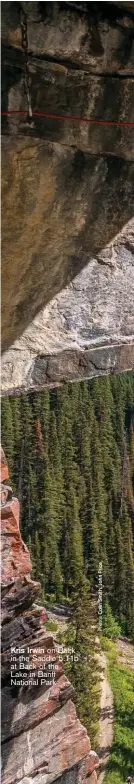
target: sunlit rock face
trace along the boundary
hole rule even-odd
[[[8,480],[8,467],[5,455],[3,450],[1,447],[1,482],[5,482],[3,481]]]
[[[133,123],[134,87],[133,20],[133,4],[107,3],[55,3],[7,2],[2,4],[2,110],[5,114],[2,119],[2,242],[2,350],[6,350],[31,322],[37,313],[91,261],[113,238],[133,216],[134,149],[132,125],[126,126],[121,123]],[[34,113],[43,111],[50,114],[94,120],[105,120],[106,125],[75,122],[66,119],[33,117],[32,127],[27,121],[27,95],[24,77],[25,69],[25,59],[22,37],[22,18],[27,29],[28,68],[30,83],[30,104]],[[5,115],[16,110],[18,114]]]
[[[39,313],[31,324],[9,350],[3,354],[1,379],[3,394],[13,394],[28,391],[46,389],[63,384],[67,381],[77,381],[132,369],[134,365],[134,221],[131,221],[115,241],[95,258],[91,260],[85,269],[44,309]]]
[[[15,498],[5,498],[5,504],[2,496],[2,631],[2,654],[1,658],[2,690],[2,780],[4,784],[32,784],[33,777],[36,784],[52,784],[56,782],[63,784],[86,784],[92,782],[92,772],[97,770],[99,761],[96,753],[92,751],[87,732],[78,719],[73,702],[73,688],[64,674],[63,666],[51,634],[46,631],[45,624],[47,617],[46,611],[36,604],[36,598],[39,594],[40,584],[30,578],[31,565],[28,550],[22,540],[19,527],[19,501]],[[17,667],[19,667],[19,652],[23,649],[24,653],[30,647],[30,667],[34,659],[34,655],[39,649],[45,653],[52,650],[52,661],[56,661],[55,681],[52,685],[42,684],[40,677],[38,685],[20,685],[14,672],[11,679],[11,646],[13,651],[17,651]],[[2,450],[1,464],[2,493],[8,478],[8,470],[5,457]],[[40,656],[40,668],[43,661]]]

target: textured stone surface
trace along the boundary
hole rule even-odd
[[[73,689],[64,674],[62,675],[54,685],[45,691],[40,688],[36,697],[36,689],[33,690],[33,694],[29,698],[27,694],[27,700],[19,701],[18,698],[14,698],[14,712],[12,716],[12,712],[11,693],[9,687],[5,687],[3,690],[2,699],[2,714],[3,718],[2,727],[2,741],[4,741],[15,736],[17,736],[24,731],[39,724],[41,720],[46,718],[54,713],[73,695]]]
[[[110,154],[125,159],[134,159],[133,129],[129,127],[100,125],[68,121],[67,116],[84,118],[90,120],[108,120],[130,123],[134,121],[134,110],[133,106],[134,96],[134,78],[127,77],[123,78],[111,75],[109,88],[109,75],[90,74],[86,71],[67,68],[63,65],[31,58],[29,62],[29,72],[31,80],[32,109],[33,113],[46,111],[51,114],[65,116],[67,120],[57,119],[52,119],[34,116],[34,126],[32,132],[32,138],[37,137],[81,150],[86,151],[94,155]],[[12,61],[12,79],[14,83],[8,94],[8,111],[14,108],[20,112],[27,108],[23,85],[23,59],[21,63],[16,85],[16,57]],[[19,113],[18,116],[9,116],[3,124],[3,131],[14,136],[16,133],[23,134],[29,134],[29,129],[23,116]],[[11,53],[4,53],[3,69],[5,78],[3,76],[4,98],[5,102],[6,81],[5,64],[11,67]]]
[[[28,735],[25,732],[17,738],[14,745],[9,740],[8,749],[4,743],[3,759],[3,763],[7,760],[5,775],[3,779],[4,784],[10,784],[10,782],[18,781],[26,775],[31,775],[41,772],[47,774],[46,782],[53,782],[57,776],[62,774],[62,770],[73,766],[75,759],[76,765],[80,758],[80,743],[82,743],[83,752],[83,756],[87,756],[89,749],[89,741],[85,731],[81,726],[79,721],[76,718],[76,712],[73,704],[69,700],[66,706],[66,711],[63,706],[54,716],[46,719],[36,725],[36,729],[29,730]]]
[[[95,770],[91,775],[90,780],[90,784],[97,784],[97,774]],[[88,784],[88,779],[87,782],[84,784]]]
[[[4,482],[7,478],[8,480],[8,467],[6,459],[4,453],[3,449],[1,449],[1,482]]]
[[[29,52],[43,56],[55,57],[59,60],[68,59],[70,66],[76,64],[84,69],[103,72],[129,74],[133,72],[134,57],[133,44],[133,12],[134,4],[123,3],[121,8],[121,3],[106,3],[98,7],[94,3],[80,2],[66,2],[66,4],[58,2],[54,4],[48,3],[29,2],[15,3],[11,8],[11,1],[3,4],[2,25],[2,40],[6,45],[21,48],[20,15],[20,7],[22,6],[26,13],[28,22],[28,34]]]
[[[52,636],[45,630],[44,623],[47,618],[46,611],[36,604],[36,596],[40,589],[40,584],[31,580],[29,572],[31,567],[28,551],[21,539],[19,528],[19,505],[16,498],[10,505],[5,504],[2,508],[2,560],[4,564],[2,576],[2,638],[1,642],[2,652],[1,672],[2,676],[2,778],[3,784],[32,784],[33,780],[38,784],[51,784],[58,781],[62,784],[86,784],[87,778],[90,784],[90,773],[98,768],[99,762],[97,755],[92,751],[89,738],[85,729],[78,720],[73,702],[73,688],[63,672],[63,665],[56,645]],[[49,664],[55,663],[55,676],[52,683],[41,681],[41,668],[44,662],[49,673]],[[24,683],[19,680],[23,675],[23,667],[19,677],[15,669],[20,667],[19,660],[19,653],[26,652],[30,647],[29,662],[24,664]],[[34,663],[35,683],[27,685],[25,677],[30,679],[29,663],[31,668]],[[8,472],[5,458],[2,452],[2,478],[4,482],[4,473],[6,465],[6,479],[8,479]],[[13,658],[11,666],[15,668],[10,678],[11,664],[11,645],[16,653],[16,666]],[[8,537],[11,569],[9,574],[9,564],[7,556],[6,538]],[[36,686],[36,677],[40,668],[40,676]],[[18,555],[15,563],[15,551]]]
[[[19,528],[19,503],[17,499],[13,499],[13,501],[1,509],[1,521],[2,543],[2,568],[1,572],[2,582],[6,583],[14,578],[22,577],[30,571],[32,567],[30,561],[28,549],[22,540]]]
[[[4,346],[12,342],[18,332],[20,334],[31,313],[31,319],[44,300],[45,305],[52,297],[96,253],[107,243],[132,213],[133,205],[133,164],[118,158],[93,156],[44,141],[25,138],[17,139],[3,138],[2,166],[3,170],[2,179],[3,186],[2,207],[3,212],[2,227],[3,250],[2,301],[2,313],[4,336]]]
[[[5,574],[4,576],[3,588],[2,603],[2,613],[1,615],[2,623],[8,622],[15,618],[20,612],[22,605],[24,611],[29,608],[34,601],[36,601],[37,594],[39,590],[39,583],[35,583],[26,575],[23,582],[19,579],[14,580],[10,579],[9,583],[5,583]],[[47,614],[44,609],[44,621],[47,620]],[[21,557],[20,559],[20,566],[19,575],[20,577],[21,565]]]
[[[79,749],[82,742],[83,750],[83,756],[88,754],[89,750],[89,742],[84,729],[76,717],[76,712],[72,702],[69,699],[66,706],[66,713],[63,706],[53,717],[48,718],[36,725],[36,735],[34,729],[29,730],[28,735],[24,732],[21,737],[16,738],[15,749],[12,744],[4,745],[4,751],[3,762],[6,761],[8,751],[8,761],[6,767],[6,772],[3,778],[4,784],[10,784],[10,782],[18,781],[26,775],[31,776],[41,773],[46,774],[45,781],[50,783],[56,780],[57,776],[62,775],[62,771],[73,767],[75,757],[75,764],[79,763],[80,754]],[[98,764],[97,755],[88,760],[87,772],[92,772],[92,767]],[[26,761],[24,757],[24,746],[25,749]],[[18,762],[18,755],[19,757],[19,765]]]
[[[52,301],[36,318],[23,335],[3,357],[2,362],[2,388],[4,393],[34,389],[41,389],[69,381],[79,380],[83,378],[131,369],[134,365],[134,221],[131,221],[124,230],[112,244],[88,264],[85,270],[78,275],[71,284]]]
[[[134,178],[133,149],[133,129],[125,127],[88,125],[58,120],[34,118],[34,128],[29,130],[26,116],[13,116],[3,117],[2,162],[2,203],[3,207],[2,230],[3,247],[2,254],[3,267],[2,280],[2,350],[7,349],[42,308],[112,239],[133,214],[133,182]],[[24,87],[24,55],[22,49],[21,20],[20,13],[22,6],[27,24],[28,54],[31,102],[34,111],[42,111],[108,121],[133,122],[134,61],[133,48],[133,11],[111,3],[97,5],[84,3],[27,3],[2,3],[2,74],[3,78],[2,111],[27,111],[27,102]]]

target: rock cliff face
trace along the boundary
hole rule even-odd
[[[131,370],[134,365],[134,221],[131,221],[125,229],[114,242],[88,264],[84,271],[43,310],[38,315],[20,339],[14,343],[13,347],[2,356],[2,388],[3,394],[13,394],[35,389],[39,390],[62,384],[66,381],[76,381],[105,374],[121,372],[125,370]]]
[[[32,580],[30,576],[31,566],[28,551],[21,538],[19,527],[19,504],[17,499],[8,500],[9,488],[7,488],[7,501],[2,507],[2,750],[2,784],[33,784],[51,784],[55,782],[62,784],[95,784],[97,777],[96,770],[99,763],[97,755],[91,750],[90,741],[84,728],[78,720],[73,702],[73,688],[64,674],[62,662],[52,637],[45,629],[44,623],[47,618],[45,610],[36,605],[36,598],[39,592],[40,585]],[[55,666],[55,674],[53,683],[42,681],[41,674],[44,658],[46,667]],[[5,459],[2,451],[2,482],[8,479],[8,471]],[[35,671],[34,682],[30,680],[30,674],[25,657],[30,648],[29,661],[33,676],[33,662]],[[20,668],[19,678],[15,670]],[[29,678],[29,686],[23,677]],[[37,684],[38,666],[40,673]]]
[[[2,347],[5,351],[23,331],[39,311],[107,245],[133,215],[133,181],[134,167],[133,128],[122,123],[133,123],[134,87],[133,20],[133,4],[108,3],[64,2],[47,3],[43,2],[2,2],[2,109],[3,113],[2,134],[2,204],[3,208],[2,231],[3,244],[2,305]],[[92,124],[64,119],[39,117],[38,112],[90,120]],[[94,120],[105,120],[107,124],[94,124]],[[31,111],[34,115],[31,125]]]

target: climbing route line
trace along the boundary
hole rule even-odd
[[[92,125],[97,125],[123,127],[134,128],[134,122],[123,121],[113,120],[95,119],[91,119],[80,117],[66,115],[54,114],[49,113],[45,112],[33,111],[32,114],[33,117],[56,120],[65,121],[69,121],[82,123],[86,123]],[[10,110],[6,111],[0,113],[2,117],[13,115],[23,115],[27,116],[27,110]]]

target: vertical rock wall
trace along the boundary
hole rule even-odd
[[[14,498],[8,500],[11,489],[7,489],[7,501],[2,507],[2,749],[2,784],[32,784],[34,778],[35,784],[51,784],[55,782],[62,784],[91,784],[96,782],[96,771],[99,761],[97,756],[91,749],[90,741],[86,731],[78,719],[73,701],[73,688],[64,674],[62,663],[52,637],[45,629],[45,622],[47,615],[44,609],[36,605],[36,600],[41,586],[30,578],[31,565],[28,550],[22,540],[19,528],[19,501]],[[20,658],[20,651],[27,652],[30,647],[30,668],[40,652],[40,664],[35,664],[35,683],[30,682],[30,672],[26,676],[29,680],[29,686],[23,676],[23,672],[18,676],[16,670],[11,674],[11,664],[14,668],[13,657],[11,662],[11,655],[16,657],[18,669]],[[55,662],[55,673],[54,682],[49,685],[47,681],[42,684],[41,676],[36,683],[37,668],[42,666],[43,657],[48,655],[50,650],[49,665]],[[8,469],[4,455],[2,451],[2,483],[6,490],[5,482],[8,478]]]

